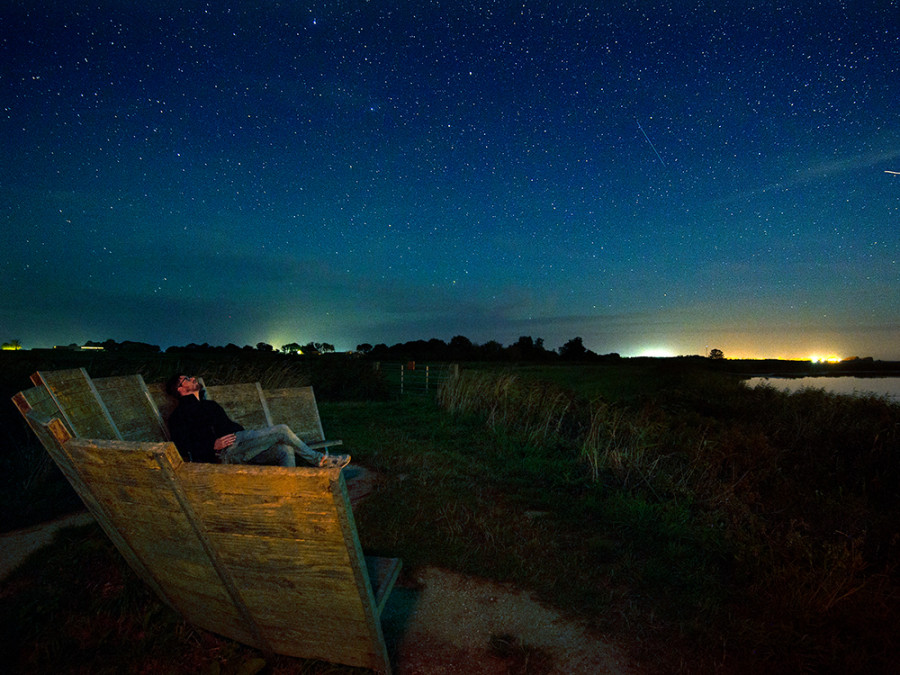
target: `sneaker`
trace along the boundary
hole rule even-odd
[[[338,455],[331,455],[326,452],[320,459],[318,466],[321,468],[343,468],[349,464],[351,460],[351,456],[346,454]]]

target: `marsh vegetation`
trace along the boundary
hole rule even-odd
[[[675,360],[583,366],[468,367],[436,397],[390,397],[364,360],[333,362],[335,373],[319,363],[256,360],[248,363],[161,363],[88,364],[91,376],[141,371],[148,380],[160,379],[176,365],[218,383],[260,380],[264,386],[315,385],[328,436],[342,438],[356,461],[382,474],[380,489],[361,506],[355,517],[365,549],[403,558],[407,571],[426,564],[517,584],[629,646],[649,672],[889,672],[899,654],[896,635],[900,634],[900,406],[878,397],[846,397],[813,390],[791,395],[766,386],[750,390],[734,377]],[[76,631],[102,630],[82,617],[105,611],[105,630],[110,662],[130,667],[124,642],[148,661],[182,653],[192,663],[234,663],[253,660],[252,650],[223,645],[182,624],[135,582],[97,529],[61,544],[18,572],[3,599],[4,633],[15,638],[17,663],[51,665],[76,646],[49,657],[38,648],[54,635],[56,642]],[[15,498],[26,502],[35,494],[65,495],[53,466],[34,471],[42,451],[17,448],[20,461],[3,454],[7,468],[26,464]],[[90,554],[104,559],[91,592],[74,590],[82,576],[59,559]],[[27,385],[28,365],[16,375],[13,392]],[[9,439],[28,442],[24,430],[10,426]]]

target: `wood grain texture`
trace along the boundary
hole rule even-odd
[[[44,386],[56,403],[61,416],[76,437],[109,439],[121,437],[108,411],[103,404],[93,384],[84,369],[73,369],[61,371],[40,371],[31,376],[35,386]]]
[[[341,473],[339,469],[260,467],[221,465],[206,467],[183,465],[180,476],[195,511],[208,528],[209,535],[234,578],[251,612],[260,618],[261,627],[276,651],[383,670],[388,662],[370,584],[360,582],[360,574],[368,579],[355,528],[345,521],[350,510]]]
[[[164,600],[194,624],[267,651],[391,672],[379,616],[400,569],[399,560],[363,557],[342,470],[184,463],[172,443],[160,442],[160,385],[145,386],[139,376],[91,382],[84,370],[34,374],[39,386],[19,393],[13,401],[126,560]],[[321,424],[310,387],[300,391],[276,390],[277,423],[304,425],[321,439]],[[212,394],[227,403],[226,411],[249,420],[273,421],[259,384],[214,388]],[[85,437],[87,430],[104,436]]]
[[[168,430],[153,399],[141,374],[92,379],[98,393],[121,436],[124,440],[147,441],[162,441],[169,440]]]
[[[207,398],[216,402],[224,408],[231,419],[242,425],[246,429],[259,429],[273,425],[261,386],[257,382],[249,384],[241,384],[223,385],[206,387]]]
[[[264,390],[265,398],[272,418],[276,424],[285,424],[306,443],[324,442],[325,438],[312,386]]]

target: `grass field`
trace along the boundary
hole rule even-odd
[[[428,564],[517,584],[629,646],[648,672],[868,672],[891,672],[900,654],[896,638],[900,633],[900,406],[875,398],[849,398],[813,391],[790,395],[770,389],[747,390],[736,378],[673,360],[608,365],[462,369],[462,376],[437,397],[392,398],[373,381],[368,401],[355,373],[355,389],[339,385],[350,377],[298,365],[294,373],[270,364],[197,364],[189,370],[221,382],[277,377],[281,385],[312,383],[320,392],[320,411],[329,437],[342,438],[356,461],[383,474],[383,485],[355,514],[364,549],[403,558],[407,570]],[[101,670],[138,672],[149,663],[172,672],[254,672],[259,654],[184,625],[141,586],[96,528],[85,528],[42,552],[5,584],[0,604],[5,661],[24,672]],[[38,493],[65,495],[52,466],[18,485],[20,501]],[[333,667],[289,661],[268,666],[278,672],[351,672]],[[170,372],[172,363],[141,367]]]

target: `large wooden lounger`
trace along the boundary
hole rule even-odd
[[[271,653],[321,660],[391,672],[379,616],[400,570],[400,560],[363,557],[341,469],[195,464],[183,462],[173,443],[169,442],[160,404],[168,405],[160,386],[146,386],[139,375],[91,380],[83,369],[33,374],[34,387],[15,395],[14,402],[89,509],[133,569],[168,604],[196,625]],[[210,395],[246,427],[285,422],[307,442],[323,442],[321,425],[311,388],[263,392],[258,384],[210,387]]]

